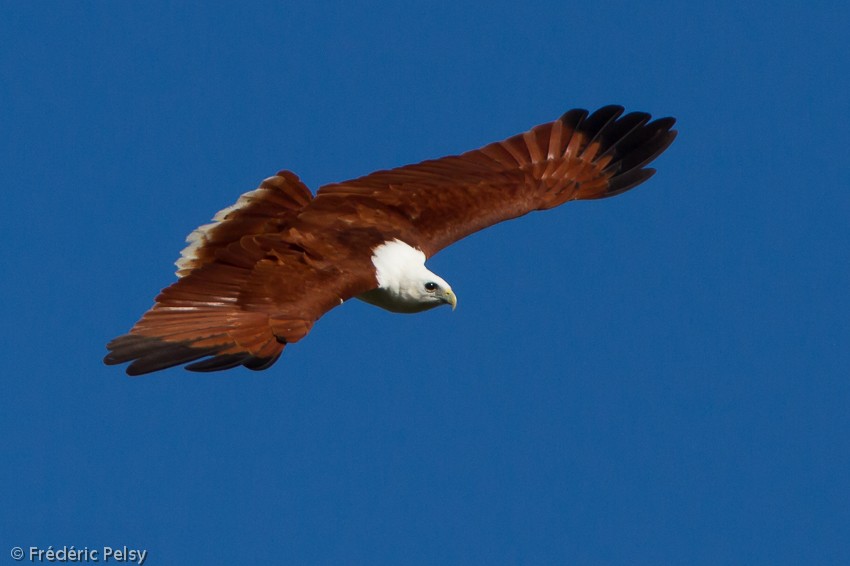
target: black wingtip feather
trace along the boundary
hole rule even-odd
[[[231,354],[217,356],[187,365],[185,369],[190,371],[201,372],[211,372],[224,370],[234,368],[242,364],[253,357],[248,354]]]
[[[565,125],[574,130],[579,130],[580,126],[588,115],[588,111],[585,109],[573,109],[562,115],[560,119]]]
[[[217,355],[224,348],[220,346],[202,348],[196,347],[189,342],[175,343],[152,337],[129,334],[117,338],[108,343],[107,348],[111,351],[102,359],[106,365],[114,365],[131,362],[125,372],[131,376],[137,376],[189,363],[184,369],[197,372],[211,372],[229,369],[242,365],[251,370],[263,370],[273,365],[281,355],[269,357],[255,357],[248,353]]]
[[[586,144],[589,145],[597,140],[602,132],[604,132],[609,125],[623,114],[625,108],[618,105],[610,105],[601,108],[591,114],[582,124],[583,129],[588,132],[597,132]]]
[[[598,132],[603,144],[602,150],[599,155],[600,158],[612,153],[619,156],[623,155],[638,143],[641,136],[646,130],[642,129],[649,121],[652,117],[648,113],[638,112],[632,112],[624,116],[613,122],[602,131]],[[635,142],[630,141],[631,138]]]
[[[676,122],[675,118],[666,117],[650,121],[651,117],[648,113],[636,112],[622,115],[623,108],[619,106],[606,106],[596,111],[579,124],[578,130],[584,133],[589,140],[587,146],[597,140],[602,146],[594,158],[594,162],[607,156],[612,157],[604,172],[612,175],[607,190],[595,195],[581,198],[598,199],[618,195],[646,181],[655,173],[654,169],[644,168],[668,148],[676,137],[677,131],[672,129]]]
[[[179,343],[169,343],[153,338],[150,351],[135,359],[126,369],[128,375],[140,375],[188,363],[217,353],[221,349],[217,347],[199,348]]]
[[[601,196],[605,198],[621,194],[637,186],[651,178],[657,171],[652,168],[646,168],[644,169],[634,169],[622,175],[619,175],[611,181],[608,191]]]
[[[244,367],[253,371],[260,371],[270,368],[279,358],[282,353],[278,353],[277,355],[266,358],[253,357],[243,363]]]

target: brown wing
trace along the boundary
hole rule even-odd
[[[177,262],[177,277],[184,277],[194,270],[213,261],[216,253],[221,249],[247,235],[277,233],[283,230],[292,220],[313,198],[310,191],[293,172],[280,171],[275,176],[265,179],[256,190],[243,194],[235,204],[218,212],[214,218],[214,222],[200,227],[191,233],[186,240],[189,244],[181,253],[181,257]]]
[[[419,247],[429,256],[461,238],[499,222],[521,216],[532,211],[552,208],[570,200],[603,198],[621,193],[647,180],[656,171],[644,167],[667,148],[675,137],[673,117],[650,122],[650,114],[633,113],[622,116],[623,107],[607,106],[591,114],[581,109],[569,111],[557,121],[539,126],[523,134],[462,154],[370,174],[364,177],[323,187],[302,216],[336,214],[349,215],[352,223],[401,232],[404,240]]]
[[[158,296],[154,305],[126,335],[117,338],[106,345],[110,352],[104,360],[108,365],[132,362],[126,370],[129,375],[138,375],[188,363],[187,369],[195,371],[215,371],[242,365],[255,370],[265,369],[275,362],[287,344],[302,339],[320,316],[349,298],[374,288],[377,284],[369,260],[374,234],[359,242],[357,234],[350,234],[344,244],[337,238],[316,238],[314,234],[294,226],[301,184],[284,175],[264,181],[262,188],[239,200],[244,206],[224,210],[220,223],[202,233],[203,238],[187,264],[183,264],[184,276]],[[277,232],[266,234],[251,234],[263,229]]]

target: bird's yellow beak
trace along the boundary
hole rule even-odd
[[[451,289],[445,291],[445,299],[447,303],[451,305],[453,312],[456,308],[457,304],[457,298]]]

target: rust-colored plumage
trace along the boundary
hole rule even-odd
[[[314,197],[294,173],[282,171],[217,215],[214,223],[195,230],[178,264],[178,281],[161,292],[154,305],[128,333],[110,342],[105,364],[131,363],[126,372],[133,376],[187,363],[190,371],[216,371],[241,365],[256,370],[267,368],[277,360],[286,344],[302,339],[325,312],[378,286],[371,258],[374,248],[395,238],[423,251],[429,257],[461,238],[499,222],[580,199],[597,199],[619,194],[647,180],[655,170],[643,167],[665,150],[675,138],[673,117],[652,121],[646,113],[623,114],[623,107],[609,106],[588,115],[586,110],[572,110],[556,121],[474,151],[371,174],[361,178],[322,187]]]

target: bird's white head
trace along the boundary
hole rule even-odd
[[[448,283],[425,267],[425,255],[422,251],[396,239],[374,247],[372,258],[379,287],[358,297],[366,302],[396,313],[414,313],[424,311],[445,304],[451,305],[452,309],[456,307],[457,299]]]

